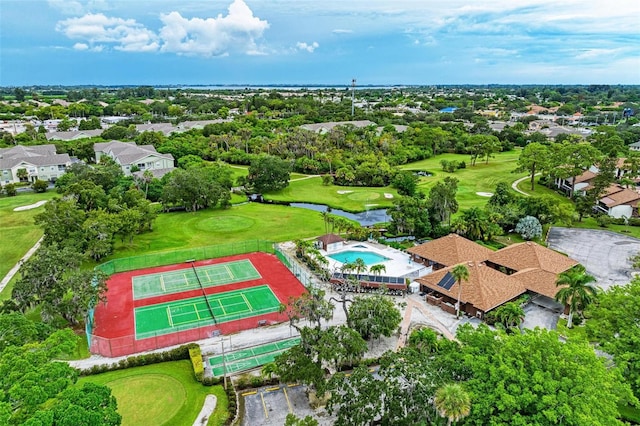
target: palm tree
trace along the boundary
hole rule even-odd
[[[462,286],[462,280],[467,281],[469,278],[469,272],[466,266],[462,264],[458,264],[450,272],[453,277],[458,283],[458,294],[456,310],[456,315],[458,319],[460,315],[461,298]]]
[[[451,383],[443,386],[436,391],[434,401],[434,405],[439,415],[447,419],[447,426],[469,415],[471,408],[471,402],[469,394],[465,391],[461,385],[456,383]]]
[[[354,269],[359,278],[362,272],[366,272],[368,268],[366,264],[362,258],[355,258],[357,259],[353,262],[354,266],[353,270]]]
[[[383,264],[374,264],[376,265],[372,265],[369,269],[369,273],[370,272],[375,275],[380,275],[384,272],[386,272],[386,266]]]
[[[598,294],[598,288],[592,284],[596,281],[595,277],[586,274],[584,270],[574,268],[559,275],[555,286],[565,286],[556,292],[555,300],[565,305],[569,305],[569,314],[567,322],[567,328],[572,328],[573,315],[575,311],[581,311],[594,301]]]
[[[523,309],[518,302],[508,302],[497,309],[495,314],[497,319],[504,325],[506,329],[510,329],[511,327],[515,327],[520,325],[524,319],[525,314]]]

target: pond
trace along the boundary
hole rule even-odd
[[[387,214],[385,209],[373,209],[358,213],[352,213],[337,209],[331,209],[330,214],[347,218],[358,222],[362,226],[370,226],[378,223],[391,221],[391,219]],[[291,207],[303,208],[320,212],[328,210],[326,205],[306,203],[289,203]]]

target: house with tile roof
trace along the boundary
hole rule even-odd
[[[17,183],[21,181],[18,175],[21,169],[26,170],[26,176],[22,181],[34,182],[37,180],[50,181],[54,181],[65,173],[67,167],[72,164],[72,160],[68,154],[57,154],[55,146],[51,144],[46,145],[26,146],[18,145],[8,148],[0,148],[0,184]]]
[[[99,162],[102,156],[108,156],[121,166],[123,171],[126,176],[132,175],[132,168],[143,172],[149,170],[153,172],[154,176],[163,175],[171,171],[175,168],[174,159],[171,154],[164,154],[158,153],[152,145],[143,145],[139,146],[132,142],[113,141],[104,143],[95,143],[94,148],[96,162]]]
[[[412,255],[412,260],[432,267],[434,271],[458,264],[470,261],[484,261],[493,251],[487,248],[465,238],[457,234],[452,234],[448,235],[408,249],[407,252]]]
[[[640,195],[637,191],[626,188],[619,185],[611,185],[603,197],[599,199],[596,205],[596,210],[615,218],[620,218],[625,217],[629,218],[638,216],[638,204],[640,201]]]
[[[427,302],[440,307],[447,312],[455,314],[458,295],[460,295],[461,310],[467,314],[482,319],[486,313],[525,294],[545,298],[553,299],[558,289],[555,284],[559,274],[579,264],[575,260],[533,242],[526,242],[505,247],[496,252],[455,234],[450,235],[430,241],[408,250],[414,256],[414,260],[430,262],[434,267],[434,272],[420,277],[415,280],[426,295]],[[459,285],[451,273],[456,265],[465,265],[469,272],[469,279]]]

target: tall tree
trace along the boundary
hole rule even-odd
[[[635,276],[630,283],[621,286],[617,285],[600,294],[597,301],[588,308],[589,318],[586,322],[586,330],[590,341],[597,341],[601,349],[607,353],[613,355],[614,362],[621,370],[627,381],[631,386],[636,396],[640,398],[640,352],[637,347],[640,340],[640,316],[640,277]]]
[[[46,322],[52,322],[58,314],[67,321],[74,325],[83,320],[86,312],[100,301],[104,300],[106,289],[106,277],[103,273],[91,271],[83,271],[78,268],[84,259],[82,255],[68,247],[60,249],[55,245],[50,246],[41,246],[33,257],[20,268],[20,277],[16,282],[12,292],[12,297],[22,311],[40,304],[42,319]]]
[[[567,425],[571,426],[594,425],[618,425],[618,404],[636,400],[623,380],[619,369],[607,364],[606,360],[596,355],[592,346],[585,342],[570,340],[564,342],[559,340],[557,333],[539,328],[521,333],[507,334],[490,330],[487,326],[481,325],[477,329],[465,324],[457,329],[457,338],[462,344],[443,358],[455,369],[452,376],[464,381],[464,388],[473,398],[469,416],[464,420],[465,424],[513,424]]]
[[[444,385],[435,392],[434,404],[439,415],[447,419],[447,426],[469,415],[471,407],[471,400],[469,395],[460,384],[454,383],[450,383]]]
[[[597,287],[593,284],[597,280],[593,276],[586,274],[586,272],[580,268],[574,268],[559,275],[555,285],[560,288],[556,294],[555,299],[561,303],[569,306],[569,313],[567,323],[567,328],[572,328],[572,323],[574,312],[580,312],[594,302],[599,292]]]
[[[252,161],[251,165],[248,170],[248,175],[247,180],[255,192],[261,193],[275,191],[282,189],[288,186],[290,177],[291,168],[290,163],[277,157],[268,155],[261,155]]]
[[[515,170],[519,172],[526,171],[529,173],[531,185],[531,191],[535,191],[535,175],[539,172],[548,168],[549,160],[549,151],[547,146],[537,142],[533,142],[526,145],[520,154],[518,161],[518,168]]]
[[[458,187],[458,179],[450,177],[447,177],[442,181],[437,182],[435,186],[430,190],[428,202],[429,206],[433,211],[440,222],[445,223],[450,223],[450,218],[452,214],[457,212],[458,208],[458,203],[456,199],[456,195]]]
[[[349,309],[350,326],[355,330],[366,340],[375,339],[381,336],[390,337],[397,329],[402,319],[400,312],[392,301],[388,296],[378,295],[374,295],[369,297],[364,297],[360,296],[355,298]]]
[[[469,271],[467,267],[463,264],[458,264],[451,270],[451,274],[458,284],[458,291],[456,309],[456,315],[459,319],[461,308],[461,303],[462,285],[463,281],[467,281],[469,278]]]
[[[570,177],[572,184],[569,196],[572,197],[575,191],[575,183],[576,177],[583,173],[589,167],[598,162],[600,156],[600,152],[590,144],[584,142],[576,143],[566,142],[560,145],[559,150],[554,154],[557,166],[554,173],[557,177],[565,179]]]

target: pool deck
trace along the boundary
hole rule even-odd
[[[329,271],[336,272],[341,271],[342,263],[328,256],[341,252],[357,250],[372,252],[390,259],[380,263],[384,265],[387,269],[381,275],[386,276],[416,278],[427,274],[431,272],[429,268],[410,260],[410,256],[408,254],[396,249],[374,242],[349,241],[344,243],[341,248],[327,252],[321,249],[320,252],[329,262]],[[364,248],[357,246],[366,246]]]

